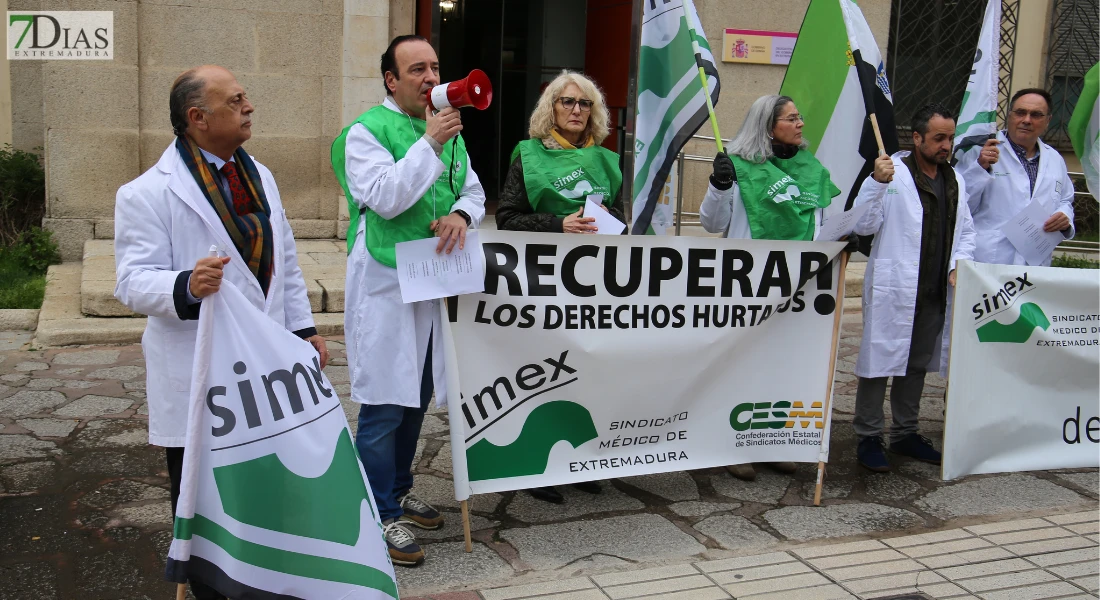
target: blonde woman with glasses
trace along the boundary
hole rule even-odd
[[[726,238],[783,240],[813,240],[820,228],[823,211],[841,191],[831,181],[829,172],[806,148],[802,135],[804,121],[792,99],[786,96],[768,95],[756,100],[751,106],[739,131],[727,147],[728,153],[719,153],[715,158],[708,191],[700,207],[700,221],[709,233],[722,233]],[[727,466],[727,470],[737,478],[751,482],[757,475],[752,463]],[[769,463],[774,470],[792,474],[797,466],[791,462]]]
[[[593,218],[582,215],[586,198],[590,197],[606,211],[623,222],[623,200],[620,195],[622,178],[617,154],[598,145],[607,137],[609,117],[603,95],[594,82],[578,73],[563,71],[544,90],[530,118],[529,139],[520,142],[512,153],[511,162],[496,214],[497,227],[502,230],[591,234],[597,231]],[[556,488],[547,486],[528,490],[534,498],[553,503],[564,503],[564,497]],[[602,488],[597,481],[574,483],[575,488],[588,493],[597,494]]]
[[[593,217],[583,215],[586,198],[590,197],[618,220],[624,221],[623,200],[620,196],[622,179],[618,155],[599,145],[608,135],[609,113],[602,93],[593,81],[575,72],[563,71],[544,90],[530,118],[529,139],[520,142],[512,153],[511,163],[499,201],[496,217],[498,229],[504,230],[592,234],[597,230]]]

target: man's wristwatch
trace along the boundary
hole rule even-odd
[[[461,216],[465,221],[468,228],[472,223],[472,219],[464,210],[458,209],[453,211],[454,214],[459,214],[457,215]]]

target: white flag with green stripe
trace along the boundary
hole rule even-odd
[[[975,146],[982,146],[989,139],[996,137],[997,128],[996,119],[998,99],[1001,0],[988,0],[971,74],[962,101],[957,124],[954,143],[956,155]]]
[[[333,386],[322,371],[315,349],[255,308],[231,282],[223,281],[220,291],[203,299],[199,320],[181,489],[165,577],[171,581],[198,580],[230,598],[395,600],[399,595],[370,488],[353,444],[345,413]]]
[[[1100,200],[1100,103],[1097,98],[1100,94],[1100,64],[1094,64],[1086,74],[1082,90],[1067,128],[1076,154],[1081,162],[1088,190],[1096,200]]]
[[[858,190],[860,182],[871,172],[878,148],[869,119],[871,112],[876,115],[886,152],[892,154],[898,150],[891,93],[885,70],[885,64],[871,30],[857,4],[851,0],[810,0],[780,92],[792,98],[805,120],[803,137],[814,156],[830,171],[831,180],[842,192],[825,210],[826,218],[845,209]]]
[[[719,94],[719,81],[714,59],[691,0],[656,1],[644,0],[639,60],[633,189],[632,234],[663,234],[673,223],[673,206],[659,201],[677,155],[685,144],[708,119],[708,110],[699,72],[700,64],[706,74],[712,101],[717,105]],[[692,42],[698,43],[698,62]]]

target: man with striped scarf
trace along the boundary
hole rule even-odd
[[[324,368],[328,358],[324,339],[317,334],[295,248],[294,238],[272,174],[240,147],[250,138],[253,107],[240,84],[227,69],[210,65],[190,69],[175,80],[170,93],[170,119],[176,137],[154,166],[118,191],[115,210],[116,298],[136,312],[150,316],[142,341],[146,363],[150,444],[165,447],[174,515],[179,494],[187,424],[189,393],[198,320],[203,298],[218,291],[223,279],[232,282],[254,305],[281,326],[312,343]],[[192,578],[192,590],[197,600],[222,599],[220,593]]]

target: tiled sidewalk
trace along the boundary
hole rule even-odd
[[[1098,552],[1098,515],[1093,511],[980,525],[904,537],[797,548],[788,551],[559,580],[472,592],[454,592],[430,596],[418,600],[611,600],[640,598],[668,600],[714,600],[731,598],[758,600],[827,600],[853,598],[871,599],[918,592],[937,599],[1028,600],[1044,598],[1096,598],[1100,583],[1100,556]]]

